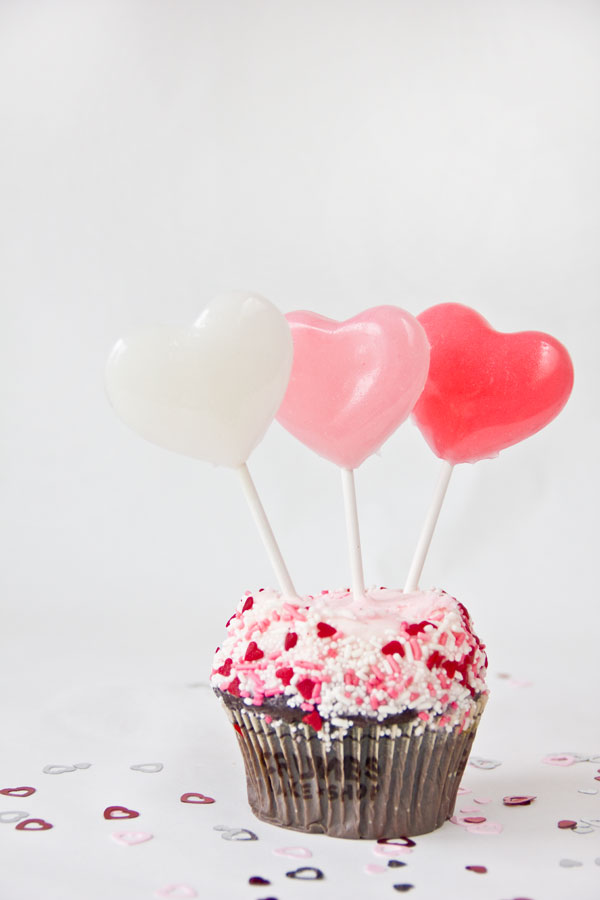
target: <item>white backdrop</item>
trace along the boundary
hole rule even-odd
[[[567,408],[546,430],[488,462],[457,467],[422,580],[454,592],[469,608],[488,647],[492,678],[505,671],[544,687],[549,709],[557,708],[565,743],[573,749],[572,729],[590,751],[600,752],[597,706],[599,607],[596,596],[598,381],[600,5],[592,0],[373,0],[173,0],[3,1],[0,5],[0,294],[5,325],[0,335],[0,519],[2,606],[0,665],[9,738],[2,749],[8,772],[30,783],[15,761],[28,758],[33,772],[69,747],[44,710],[68,705],[74,717],[90,715],[86,698],[120,703],[123,722],[131,713],[122,687],[179,685],[206,680],[214,647],[240,593],[274,581],[233,473],[168,453],[137,438],[116,420],[103,393],[103,364],[116,338],[135,328],[163,320],[193,321],[212,294],[237,287],[259,291],[285,311],[304,307],[343,320],[370,306],[391,303],[415,313],[447,299],[475,306],[499,331],[538,329],[558,336],[573,356],[577,383]],[[346,584],[349,578],[338,472],[274,425],[249,463],[297,588],[306,592]],[[413,424],[409,422],[356,474],[367,583],[402,585],[439,466]],[[522,714],[531,740],[546,732],[534,705]],[[486,713],[493,756],[494,700]],[[600,873],[587,869],[581,898]]]

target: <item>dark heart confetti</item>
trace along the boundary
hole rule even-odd
[[[393,868],[397,868],[402,867],[406,865],[406,862],[394,859],[390,859],[387,864],[389,868],[390,867]]]
[[[20,797],[22,798],[30,796],[36,792],[35,788],[27,786],[23,786],[21,787],[0,789],[0,794],[8,796]]]
[[[270,884],[270,881],[260,876],[253,876],[249,878],[248,883],[251,885],[258,885],[265,886]]]
[[[407,847],[411,848],[416,846],[416,842],[406,836],[402,836],[398,838],[380,838],[376,840],[378,844]]]
[[[16,830],[29,831],[41,831],[53,828],[52,824],[40,818],[30,818],[20,822],[15,826]]]
[[[559,829],[572,829],[576,827],[578,823],[574,820],[565,819],[558,821],[557,825]]]
[[[414,888],[414,885],[407,883],[400,883],[392,885],[395,891],[402,892],[407,892]]]
[[[478,874],[484,874],[488,871],[486,867],[481,865],[467,865],[465,870],[471,871]]]
[[[507,796],[503,798],[504,805],[511,806],[521,806],[530,805],[536,798],[535,796],[519,795],[512,796]]]
[[[181,803],[200,804],[204,805],[207,804],[211,804],[215,802],[214,798],[195,792],[189,792],[183,794],[180,798]]]
[[[120,819],[131,819],[140,816],[139,812],[125,807],[116,805],[118,806],[110,806],[105,809],[103,814],[105,819],[109,820]]]
[[[298,869],[286,872],[286,877],[299,880],[321,880],[325,877],[323,872],[319,869],[315,867],[299,867]]]

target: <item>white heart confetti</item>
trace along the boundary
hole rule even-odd
[[[10,810],[6,811],[0,812],[0,823],[4,823],[9,824],[17,822],[28,817],[29,813],[24,811]]]
[[[164,767],[162,763],[147,763],[145,764],[135,764],[130,766],[131,770],[149,774],[153,774],[162,771]]]

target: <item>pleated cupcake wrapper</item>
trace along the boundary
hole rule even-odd
[[[440,826],[453,812],[458,789],[487,697],[483,696],[473,703],[473,713],[466,729],[461,732],[457,727],[450,731],[424,726],[419,718],[402,725],[353,725],[343,738],[334,738],[328,743],[320,739],[314,730],[304,723],[268,722],[250,708],[237,708],[224,701],[231,720],[239,727],[238,738],[246,769],[248,798],[252,810],[258,818],[269,823],[311,833],[324,833],[334,837],[374,839],[416,835],[429,832]]]

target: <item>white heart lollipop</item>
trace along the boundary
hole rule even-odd
[[[120,418],[145,438],[165,448],[212,463],[236,468],[242,465],[262,438],[275,415],[284,396],[291,369],[293,345],[289,326],[285,318],[268,300],[257,294],[245,292],[232,292],[215,297],[192,326],[166,324],[158,325],[117,342],[107,362],[106,383],[109,399]]]

